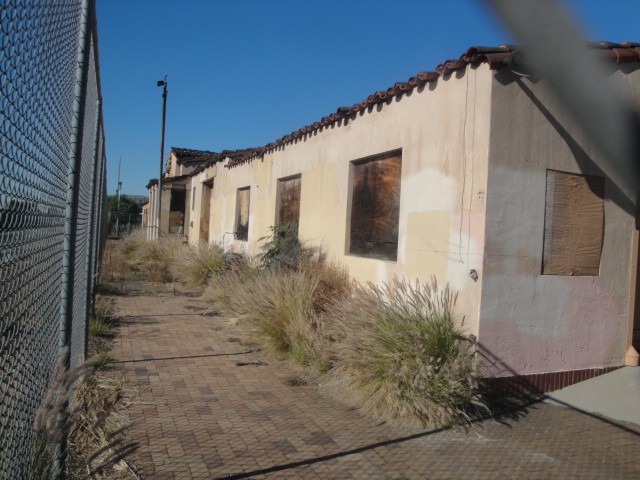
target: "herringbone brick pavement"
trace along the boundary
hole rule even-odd
[[[209,305],[197,298],[162,293],[116,297],[120,327],[112,354],[138,388],[138,395],[130,410],[132,440],[139,443],[139,449],[129,457],[144,479],[288,478],[327,479],[640,479],[640,426],[609,421],[567,408],[541,403],[532,406],[516,415],[475,423],[467,430],[408,431],[390,428],[326,397],[319,386],[306,383],[285,365],[266,358],[239,342],[243,334],[225,317],[200,315]]]

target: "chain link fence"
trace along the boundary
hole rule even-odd
[[[88,314],[91,310],[105,233],[106,195],[104,130],[102,118],[94,0],[0,0],[0,478],[30,478],[35,438],[33,421],[61,352],[69,346],[71,367],[81,364],[86,354]]]

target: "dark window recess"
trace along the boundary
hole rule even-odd
[[[300,175],[283,179],[279,179],[277,185],[277,204],[276,225],[292,224],[297,226],[299,222],[300,210],[301,182]]]
[[[548,275],[598,276],[604,233],[604,177],[588,176],[549,170],[547,172],[544,239],[542,273]]]
[[[236,239],[246,241],[248,240],[249,220],[250,187],[237,189],[236,210],[236,218],[235,235]]]
[[[350,242],[349,253],[357,255],[390,260],[397,260],[397,254],[400,193],[401,165],[401,157],[399,151],[384,156],[362,162],[354,162],[350,227]]]
[[[184,227],[185,208],[186,200],[186,189],[182,188],[171,188],[170,204],[169,227],[169,232],[173,234],[182,234]]]
[[[211,213],[211,196],[214,183],[214,179],[202,183],[202,189],[200,225],[200,240],[205,243],[209,243],[209,225]],[[195,193],[195,186],[194,191]]]

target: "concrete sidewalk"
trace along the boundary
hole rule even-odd
[[[624,367],[620,369],[556,391],[549,394],[549,401],[554,403],[579,409],[591,413],[599,414],[615,420],[634,423],[640,426],[640,367]]]
[[[210,306],[198,299],[162,294],[117,297],[117,312],[122,321],[112,354],[139,389],[138,400],[131,406],[132,438],[140,448],[126,459],[134,463],[144,479],[289,478],[332,479],[634,479],[640,478],[640,426],[603,419],[543,402],[508,417],[473,424],[467,431],[413,431],[393,429],[328,398],[317,385],[310,384],[285,365],[260,356],[241,343],[242,333],[224,316],[204,317],[199,314]]]

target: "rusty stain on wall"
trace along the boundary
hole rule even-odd
[[[401,165],[401,154],[396,151],[371,160],[353,163],[353,182],[350,229],[350,240],[349,253],[359,255],[396,261],[397,255],[400,191]]]
[[[249,218],[250,187],[237,189],[236,208],[236,225],[235,229],[236,239],[245,241],[248,240]]]
[[[277,204],[276,209],[277,213],[276,224],[278,225],[293,224],[297,225],[299,223],[300,209],[301,183],[301,175],[280,179],[277,181]]]
[[[549,275],[567,275],[598,276],[603,242],[604,228],[604,177],[588,176],[551,170],[547,170],[547,177],[543,260],[542,273]]]

